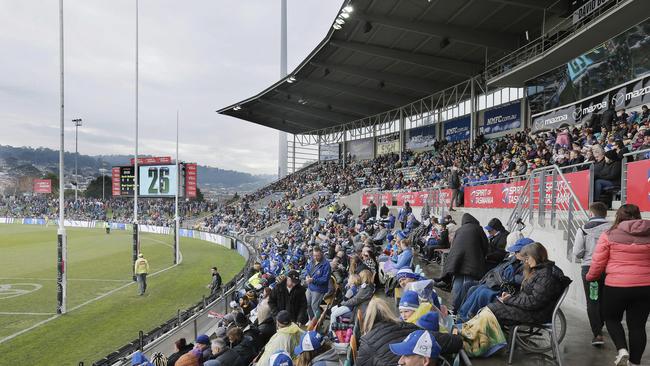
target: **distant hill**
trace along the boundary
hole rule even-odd
[[[0,145],[0,170],[9,175],[24,175],[27,171],[31,176],[40,172],[53,172],[58,174],[59,151],[47,148],[17,147],[5,145]],[[200,187],[223,188],[246,190],[255,189],[269,183],[275,178],[271,175],[258,175],[206,166],[198,165],[198,182]],[[132,156],[128,155],[104,155],[92,156],[80,154],[78,158],[78,170],[86,176],[98,176],[100,168],[108,168],[120,165],[128,165]],[[67,175],[73,171],[75,154],[67,152],[63,155]]]

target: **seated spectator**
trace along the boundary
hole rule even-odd
[[[389,277],[393,277],[395,273],[399,270],[403,268],[410,268],[413,257],[413,252],[411,248],[411,241],[405,238],[399,241],[399,246],[401,250],[399,254],[392,256],[390,260],[380,263],[380,275],[383,282]]]
[[[153,366],[153,365],[141,351],[136,351],[132,357],[132,366]]]
[[[486,257],[486,270],[490,270],[503,261],[507,254],[506,250],[506,243],[509,233],[498,218],[494,218],[489,221],[488,225],[484,227],[488,234],[488,251]]]
[[[394,355],[399,356],[398,365],[403,366],[434,366],[438,364],[438,358],[441,352],[441,348],[438,344],[433,334],[425,330],[416,330],[408,335],[401,343],[394,343],[389,345],[390,350]]]
[[[187,343],[185,338],[181,338],[174,342],[175,348],[175,352],[169,356],[167,363],[168,366],[175,366],[176,361],[184,354],[188,352],[194,348],[194,346],[192,343],[188,344]]]
[[[598,202],[604,189],[615,186],[620,186],[621,178],[621,163],[618,159],[617,153],[611,149],[604,154],[604,159],[598,160],[600,153],[593,155],[598,159],[594,165],[594,193],[593,200]]]
[[[525,246],[534,242],[531,238],[523,238],[507,248],[509,252],[514,254],[485,275],[478,284],[468,289],[467,294],[459,311],[459,317],[462,321],[466,321],[478,313],[479,310],[496,299],[497,296],[501,295],[505,292],[511,295],[515,294],[521,285],[523,278],[523,256],[520,252]]]
[[[291,357],[287,352],[283,350],[272,355],[270,359],[268,364],[264,364],[258,363],[259,366],[293,366],[293,362]]]
[[[210,348],[211,343],[208,336],[204,334],[198,336],[195,343],[195,347],[190,351],[184,354],[175,362],[175,366],[201,366],[204,361],[209,359],[212,355]]]
[[[237,352],[246,365],[250,364],[257,354],[255,345],[253,341],[250,337],[244,335],[242,329],[235,327],[228,330],[227,334],[228,340],[230,344],[230,348]]]
[[[211,346],[212,356],[208,360],[203,363],[203,366],[247,366],[247,365],[240,356],[237,352],[227,346],[225,340],[217,338],[211,342]]]
[[[416,291],[408,290],[402,294],[402,296],[400,299],[398,308],[399,310],[401,320],[406,322],[415,323],[415,319],[412,318],[418,309],[420,305],[419,297]]]
[[[419,328],[430,331],[437,332],[439,331],[440,323],[440,316],[439,312],[435,311],[429,311],[417,320],[416,324]]]
[[[294,354],[296,355],[295,364],[297,366],[339,366],[339,359],[338,355],[330,342],[323,339],[322,335],[315,331],[309,331],[303,334],[299,343],[294,350]]]
[[[520,291],[513,295],[504,292],[501,296],[497,297],[497,301],[487,305],[501,325],[507,325],[523,323],[549,323],[557,301],[566,287],[570,284],[571,280],[563,274],[562,270],[549,260],[545,247],[539,243],[527,244],[519,253],[524,263],[524,275]]]
[[[277,352],[289,349],[294,349],[299,343],[304,332],[291,320],[291,316],[287,310],[281,310],[276,317],[276,321],[277,331],[266,344],[263,352],[258,361],[258,365],[267,365],[272,356]]]

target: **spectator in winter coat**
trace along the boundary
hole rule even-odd
[[[269,360],[273,354],[283,350],[293,350],[300,342],[303,332],[296,323],[292,322],[290,314],[285,310],[279,312],[276,318],[277,333],[274,334],[264,348],[264,352],[260,357],[257,363],[259,365],[268,365]]]
[[[249,365],[252,360],[254,359],[257,354],[255,345],[253,340],[249,337],[244,335],[242,329],[235,327],[228,330],[227,333],[228,340],[230,344],[230,348],[237,352],[243,361],[245,365]]]
[[[443,278],[453,275],[452,296],[452,305],[456,311],[459,309],[462,301],[461,295],[461,291],[465,283],[471,281],[478,281],[485,274],[485,257],[487,252],[488,242],[487,238],[482,228],[479,223],[471,214],[465,213],[462,217],[462,226],[456,231],[452,245],[443,269]]]
[[[520,291],[513,295],[504,292],[496,301],[487,305],[501,325],[509,325],[521,323],[547,323],[551,321],[553,311],[557,301],[571,281],[553,262],[548,260],[547,251],[541,243],[532,243],[524,247],[520,253],[524,260],[524,277]]]
[[[401,341],[414,331],[418,330],[417,326],[411,323],[401,322],[394,313],[392,305],[388,304],[385,300],[376,297],[371,300],[369,304],[363,320],[363,328],[364,332],[360,340],[357,359],[355,365],[360,366],[377,366],[394,365],[398,364],[400,356],[396,355],[390,351],[389,345]],[[457,353],[462,347],[462,337],[455,335],[437,333],[433,332],[434,335],[441,348],[441,354],[450,354]]]
[[[506,230],[501,222],[498,218],[494,218],[489,221],[488,225],[484,227],[488,234],[488,251],[486,257],[486,270],[490,270],[503,261],[507,254],[506,250],[506,244],[507,238],[510,232]]]
[[[361,282],[356,293],[351,297],[341,302],[340,306],[333,307],[331,311],[331,319],[336,319],[337,317],[350,312],[356,313],[357,309],[364,311],[368,303],[372,298],[375,292],[374,279],[373,275],[369,270],[364,270],[359,275]]]
[[[320,305],[328,291],[328,286],[331,273],[331,268],[328,262],[324,258],[320,247],[317,246],[312,249],[312,259],[307,265],[304,272],[305,274],[305,281],[308,285],[306,296],[307,298],[307,311],[310,321],[320,313]]]
[[[212,277],[211,282],[208,286],[211,292],[211,294],[213,294],[221,289],[222,281],[221,275],[219,273],[217,267],[212,267],[211,269]]]
[[[167,363],[167,366],[175,366],[176,361],[183,355],[193,349],[194,345],[191,343],[188,345],[185,338],[181,338],[175,342],[175,353],[169,356]]]
[[[451,169],[451,174],[449,180],[449,188],[452,189],[452,197],[450,203],[449,211],[455,211],[454,205],[458,206],[458,200],[461,186],[461,182],[458,173],[458,169],[455,165]]]
[[[640,365],[642,355],[646,346],[647,338],[645,326],[650,310],[650,250],[650,220],[642,220],[638,206],[627,204],[620,207],[617,212],[616,217],[611,229],[601,235],[592,258],[590,269],[586,276],[586,280],[593,281],[601,278],[602,273],[606,272],[605,283],[603,294],[602,311],[607,329],[618,351],[615,363],[622,366],[629,358],[629,365]],[[621,322],[624,312],[629,333],[629,348]]]
[[[276,317],[279,312],[283,310],[287,310],[291,317],[292,322],[296,322],[300,324],[304,324],[308,321],[306,316],[308,304],[306,298],[306,290],[300,283],[300,278],[297,271],[290,271],[286,277],[282,276],[278,277],[279,282],[271,292],[268,302],[270,307],[272,316]]]
[[[203,366],[248,366],[243,361],[239,354],[232,349],[227,347],[226,342],[222,339],[217,338],[211,342],[211,347],[212,355],[208,360],[203,363]]]
[[[380,219],[381,218],[385,218],[388,216],[389,210],[385,203],[383,203],[379,210]]]
[[[375,203],[371,199],[369,206],[369,210],[368,210],[370,219],[371,218],[376,218],[377,216],[377,207]]]
[[[576,258],[582,260],[581,267],[582,265],[581,273],[587,306],[587,313],[594,338],[592,340],[592,345],[597,346],[603,345],[602,329],[604,325],[604,321],[601,316],[602,312],[601,306],[604,283],[604,275],[597,279],[598,286],[597,299],[590,299],[590,285],[591,281],[587,281],[586,276],[589,271],[593,254],[600,236],[610,228],[611,224],[606,220],[607,210],[607,206],[601,202],[594,202],[589,208],[591,217],[585,225],[577,230],[574,241],[573,253]]]
[[[594,190],[593,201],[599,201],[603,190],[609,187],[616,186],[620,186],[621,172],[621,163],[618,159],[617,153],[611,150],[603,154],[603,158],[599,160],[600,156],[595,149],[594,154],[596,161],[594,164]]]
[[[176,362],[174,366],[201,366],[203,362],[211,357],[212,355],[210,347],[210,341],[208,336],[204,334],[198,336],[195,343],[195,347],[190,351],[181,356]]]

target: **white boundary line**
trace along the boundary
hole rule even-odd
[[[0,339],[0,344],[4,343],[16,337],[34,329],[40,326],[61,316],[57,314],[51,317],[41,321],[29,327],[8,336]],[[109,295],[136,283],[137,282],[130,282],[125,284],[96,297],[74,307],[67,311],[70,312],[78,309],[84,306],[101,299]],[[169,270],[179,265],[175,264],[160,270],[148,276],[148,277],[152,277]],[[167,246],[173,247],[169,244],[154,238],[147,238],[148,240],[152,240],[158,242]],[[182,262],[182,253],[180,258]],[[24,312],[23,315],[27,315]],[[19,313],[14,315],[20,315]],[[181,253],[179,250],[179,254]]]
[[[52,315],[56,315],[56,313],[47,313],[29,312],[0,312],[0,315],[47,315],[51,316]]]

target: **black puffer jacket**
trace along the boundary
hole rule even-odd
[[[515,295],[507,299],[503,302],[497,301],[487,305],[494,314],[501,325],[507,325],[523,323],[546,323],[551,321],[552,313],[557,301],[566,287],[571,283],[571,280],[563,274],[562,270],[549,261],[538,265],[534,267],[530,278],[522,284],[521,290]]]
[[[355,365],[358,366],[375,366],[396,365],[401,357],[394,354],[390,351],[389,345],[403,341],[408,335],[419,328],[413,324],[409,323],[402,323],[382,322],[375,325],[371,331],[361,337],[357,359]],[[432,332],[441,349],[441,354],[450,354],[457,353],[463,347],[461,336]]]
[[[231,344],[231,348],[238,353],[246,366],[254,359],[257,354],[256,348],[255,344],[251,338],[245,335],[240,342],[236,344]]]
[[[465,213],[462,217],[462,224],[460,228],[456,230],[453,242],[443,270],[443,277],[448,274],[457,275],[467,275],[479,280],[485,273],[485,258],[488,248],[488,241],[483,229],[475,218],[471,214]]]
[[[291,321],[304,325],[307,321],[307,309],[306,292],[305,288],[300,285],[296,285],[291,291],[288,291],[286,285],[286,278],[274,288],[270,294],[268,303],[271,309],[271,313],[274,318],[280,310],[287,310],[291,315]]]

